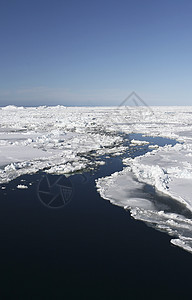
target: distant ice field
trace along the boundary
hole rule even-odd
[[[131,214],[134,218],[145,222],[159,230],[165,231],[172,236],[172,243],[192,253],[192,190],[191,186],[192,180],[192,107],[154,107],[150,109],[143,107],[68,107],[63,106],[26,108],[22,107],[8,106],[0,109],[0,183],[3,188],[5,184],[21,175],[35,173],[40,170],[53,174],[66,174],[78,172],[82,172],[87,168],[94,168],[103,163],[102,155],[115,155],[120,156],[127,151],[129,146],[136,147],[149,144],[151,151],[143,155],[131,156],[123,159],[124,169],[107,177],[98,179],[96,184],[101,196],[115,204],[130,210]],[[161,146],[150,143],[150,137],[162,137],[179,141],[174,145]],[[128,146],[124,142],[124,134],[141,133],[143,138],[131,140]],[[154,201],[153,197],[148,196],[143,192],[147,186],[155,190],[159,195],[158,201]],[[161,195],[165,195],[171,199],[167,205],[161,202]]]

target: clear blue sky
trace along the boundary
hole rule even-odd
[[[0,106],[11,104],[20,105],[41,105],[45,104],[82,105],[115,105],[120,103],[128,94],[134,90],[150,105],[192,105],[192,1],[182,0],[101,0],[2,0],[0,4]]]

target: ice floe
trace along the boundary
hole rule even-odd
[[[180,143],[178,143],[174,146],[168,145],[161,147],[155,146],[153,151],[137,157],[124,159],[124,164],[127,165],[121,172],[112,174],[110,177],[97,179],[97,187],[102,197],[109,200],[114,204],[118,205],[130,210],[131,214],[134,218],[145,222],[159,230],[164,231],[174,237],[170,242],[192,253],[192,186],[192,122],[192,107],[158,107],[154,109],[154,116],[150,123],[146,120],[133,128],[133,123],[132,126],[134,132],[142,132],[147,135],[168,137],[177,139]],[[151,194],[145,190],[146,186],[153,187],[156,194],[160,195],[157,202],[153,193]],[[166,200],[162,201],[163,197]]]
[[[28,186],[19,184],[18,186],[17,184],[17,188],[20,189],[28,189]]]

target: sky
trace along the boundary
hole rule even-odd
[[[0,0],[0,106],[11,105],[33,106],[38,105],[65,105],[69,106],[96,105],[119,105],[133,90],[149,105],[192,105],[192,1],[186,0],[96,0]]]

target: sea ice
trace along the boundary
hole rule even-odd
[[[161,147],[154,145],[150,145],[151,151],[144,155],[133,158],[124,159],[125,168],[121,172],[113,174],[106,178],[100,178],[97,182],[98,189],[103,197],[118,205],[130,210],[133,217],[144,221],[173,236],[172,243],[192,252],[192,226],[191,222],[192,208],[192,191],[191,187],[192,173],[192,107],[152,107],[153,113],[146,107],[66,107],[62,106],[48,107],[44,106],[38,107],[24,107],[9,106],[0,108],[0,184],[6,183],[21,175],[34,173],[40,170],[54,174],[64,174],[83,170],[88,167],[93,168],[102,163],[102,155],[121,155],[129,146],[123,145],[123,134],[140,133],[144,136],[162,137],[175,139],[179,142],[174,146],[168,145]],[[152,196],[144,192],[145,185],[152,186],[156,191],[172,199],[168,204],[158,201],[154,202]],[[133,139],[130,143],[134,148],[148,143],[145,139],[141,141]],[[175,205],[181,209],[174,210]]]

